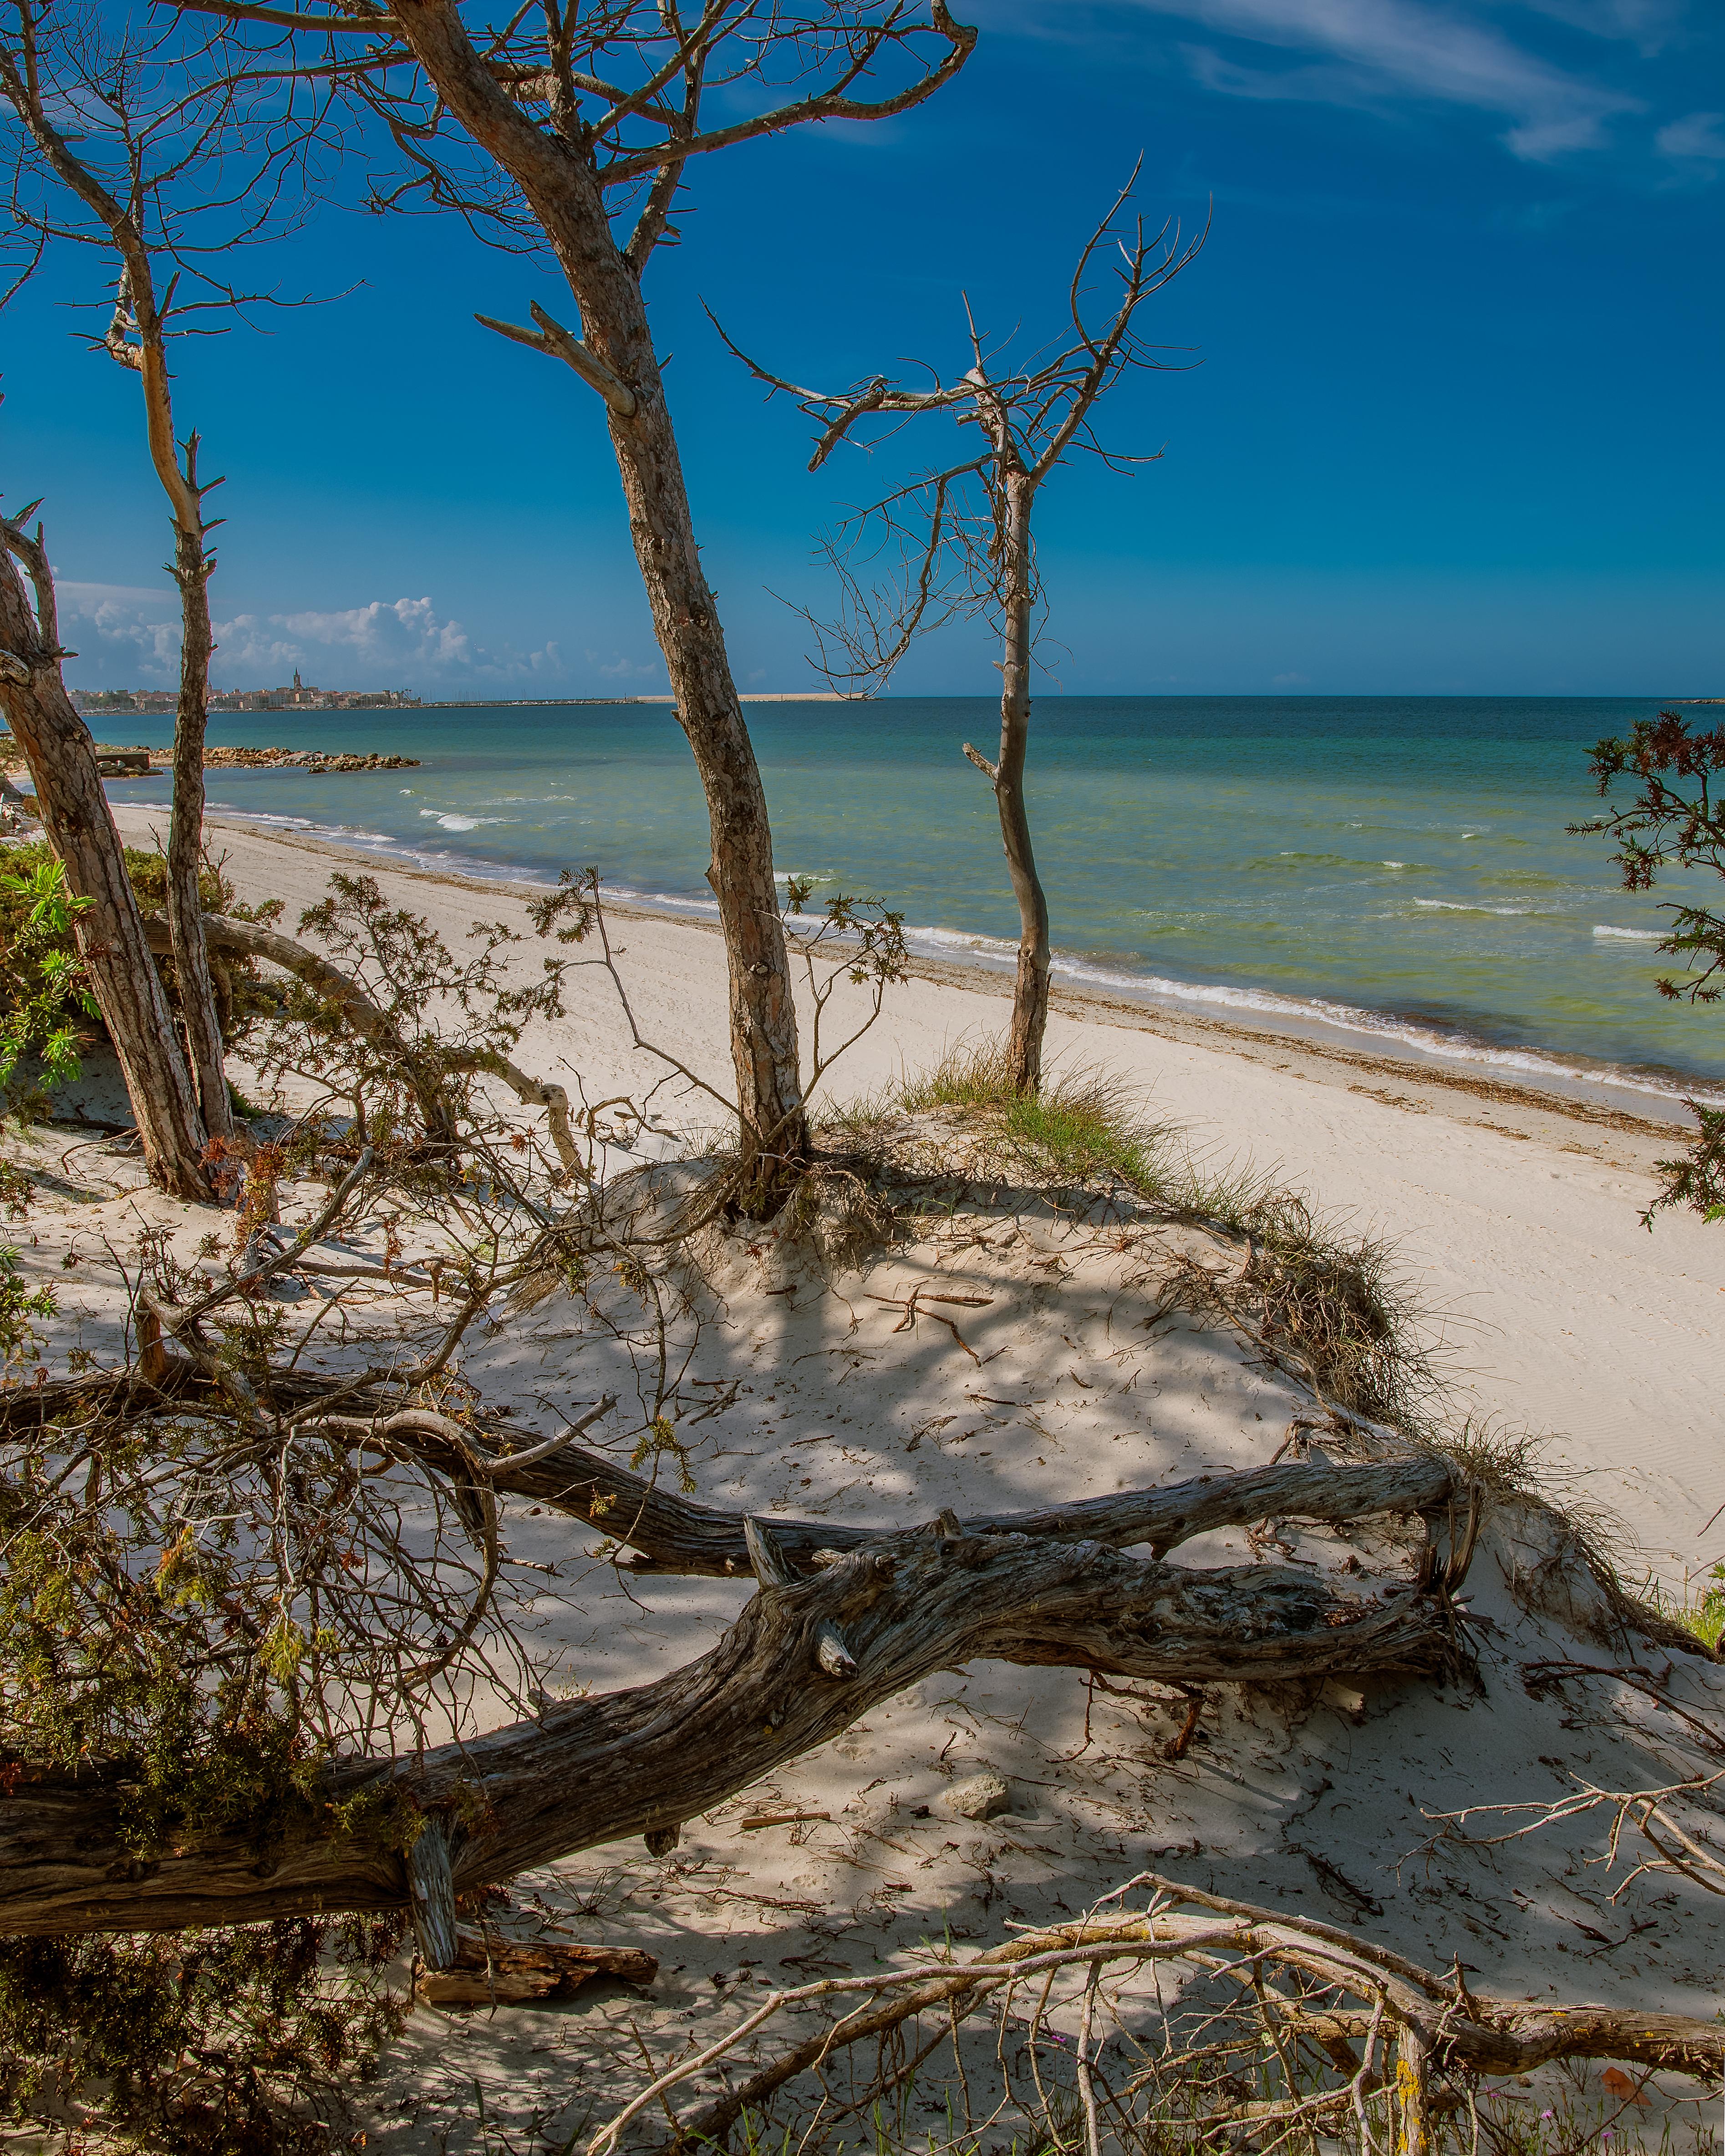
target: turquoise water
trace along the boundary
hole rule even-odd
[[[1660,900],[1619,891],[1602,840],[1567,837],[1563,826],[1594,811],[1585,757],[1594,740],[1658,709],[1657,699],[1059,698],[1039,704],[1034,723],[1029,802],[1064,973],[1216,1014],[1313,1026],[1532,1075],[1574,1072],[1641,1089],[1725,1080],[1725,1014],[1665,1004],[1654,993]],[[210,773],[211,807],[442,868],[537,877],[595,864],[619,895],[707,911],[706,815],[689,752],[668,706],[578,706],[215,716],[213,741],[411,753],[421,769],[319,778],[290,771]],[[986,700],[892,698],[866,705],[771,704],[747,707],[771,804],[778,867],[901,909],[922,951],[1004,962],[1016,930],[990,793],[960,752],[967,737],[991,753],[995,711]],[[159,779],[114,785],[116,800],[162,798]]]

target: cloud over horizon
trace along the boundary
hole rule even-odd
[[[556,639],[528,651],[479,644],[456,617],[441,615],[429,596],[375,601],[347,608],[269,613],[241,613],[214,623],[217,649],[212,676],[221,691],[279,686],[297,671],[316,685],[341,690],[507,688],[541,685],[552,691],[571,685],[572,671]],[[57,580],[63,630],[78,652],[77,686],[169,688],[177,679],[180,634],[177,596],[172,592]],[[657,660],[585,652],[585,670],[614,680],[663,676]]]

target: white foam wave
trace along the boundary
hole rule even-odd
[[[312,834],[338,843],[393,847],[401,843],[392,834],[372,833],[353,827],[323,824],[305,817],[263,812],[219,801],[208,803],[208,809],[234,816],[249,824]]]
[[[1322,998],[1297,998],[1271,992],[1113,973],[1083,961],[1055,957],[1054,970],[1091,984],[1216,1009],[1232,1009],[1325,1025],[1401,1045],[1435,1058],[1522,1073],[1532,1078],[1608,1086],[1671,1100],[1692,1096],[1708,1105],[1725,1106],[1725,1093],[1677,1084],[1613,1066],[1581,1067],[1536,1050],[1495,1047],[1409,1021]]]
[[[1671,1102],[1692,1097],[1707,1106],[1725,1106],[1725,1091],[1688,1086],[1612,1066],[1582,1067],[1537,1050],[1496,1047],[1410,1021],[1320,998],[1306,998],[1233,985],[1185,982],[1154,974],[1131,973],[1056,952],[1052,970],[1077,983],[1142,998],[1317,1024],[1363,1037],[1374,1044],[1398,1044],[1433,1059],[1522,1075],[1533,1082],[1568,1082],[1626,1091]],[[315,823],[308,819],[210,804],[248,823],[307,832],[336,842],[387,849],[415,862],[491,880],[547,886],[550,879],[533,870],[442,850],[424,850],[398,837]],[[1004,968],[1015,965],[1018,945],[1009,939],[925,925],[905,929],[911,950]],[[717,916],[717,902],[701,896],[607,883],[608,896],[674,914]],[[1656,932],[1598,930],[1594,932],[1646,937]]]
[[[1312,1024],[1362,1035],[1378,1044],[1394,1043],[1440,1060],[1474,1065],[1523,1075],[1531,1080],[1608,1086],[1670,1100],[1690,1097],[1725,1106],[1725,1092],[1702,1091],[1611,1066],[1582,1067],[1537,1050],[1498,1047],[1388,1015],[1320,998],[1306,998],[1232,985],[1184,982],[1158,975],[1131,973],[1056,952],[1051,960],[1053,972],[1087,986],[1105,988],[1140,998]],[[1015,963],[1017,946],[1002,938],[920,926],[905,931],[909,945],[930,955],[963,955],[1001,968]]]
[[[1591,932],[1595,938],[1620,939],[1656,942],[1664,940],[1666,932],[1620,927],[1609,925],[1595,925]]]
[[[1526,916],[1533,911],[1530,906],[1511,905],[1497,906],[1480,903],[1453,901],[1416,897],[1412,903],[1421,909],[1448,911],[1463,913],[1512,916]]]
[[[691,894],[678,894],[644,891],[618,883],[606,882],[603,886],[603,896],[608,899],[619,899],[629,903],[662,908],[671,912],[717,916],[721,911],[716,901]]]

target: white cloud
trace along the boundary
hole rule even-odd
[[[337,610],[238,615],[213,624],[218,649],[213,670],[218,685],[226,689],[278,686],[298,670],[310,683],[336,688],[561,685],[569,678],[561,650],[553,640],[531,652],[477,644],[458,619],[439,616],[430,598],[403,598]],[[177,678],[180,629],[176,593],[59,580],[62,638],[80,653],[76,680],[113,685],[166,686]]]
[[[171,686],[177,678],[180,629],[177,596],[175,593],[55,578],[55,588],[61,642],[79,654],[84,670],[143,686]]]
[[[1525,5],[1568,26],[1604,38],[1620,39],[1633,43],[1644,55],[1656,54],[1679,28],[1685,8],[1685,0],[1524,0]]]
[[[459,621],[439,619],[429,598],[370,603],[340,611],[312,611],[262,616],[244,613],[215,625],[220,668],[225,680],[269,675],[272,680],[296,668],[303,670],[336,660],[360,664],[374,672],[380,668],[393,678],[407,670],[418,676],[453,670],[490,675],[500,671],[498,661],[475,651]],[[511,653],[501,665],[505,676],[524,670]]]
[[[1502,140],[1519,157],[1538,162],[1601,142],[1609,118],[1641,109],[1638,99],[1588,82],[1523,49],[1490,24],[1428,0],[1136,0],[1141,8],[1195,22],[1213,31],[1286,50],[1322,55],[1317,62],[1280,69],[1249,69],[1208,48],[1189,48],[1189,58],[1201,81],[1225,95],[1360,104],[1410,96],[1490,112],[1510,121]],[[1615,0],[1620,12],[1633,12],[1633,0]]]
[[[1678,162],[1707,163],[1725,161],[1725,113],[1701,110],[1671,122],[1659,131],[1655,143],[1661,154]]]

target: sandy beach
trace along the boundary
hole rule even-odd
[[[573,2144],[660,2061],[727,2027],[766,1987],[993,1944],[1014,1925],[1061,1922],[1146,1871],[1356,1929],[1497,1997],[1708,2014],[1725,1928],[1716,1894],[1667,1875],[1614,1894],[1642,1845],[1613,1864],[1609,1813],[1579,1809],[1501,1848],[1454,1837],[1445,1820],[1469,1805],[1549,1806],[1585,1786],[1634,1791],[1713,1772],[1723,1671],[1670,1629],[1635,1631],[1561,1517],[1513,1495],[1490,1502],[1466,1588],[1465,1649],[1450,1667],[1416,1676],[1188,1689],[1087,1684],[1079,1671],[976,1658],[880,1699],[840,1734],[686,1818],[669,1853],[630,1839],[582,1849],[514,1879],[505,1921],[514,1931],[649,1950],[660,1965],[651,1987],[591,1984],[567,2004],[475,2011],[421,2005],[355,2104],[369,2144],[422,2155]],[[1684,1219],[1637,1224],[1672,1131],[1594,1106],[1250,1032],[1061,995],[1050,1031],[1058,1061],[1113,1071],[1201,1156],[1276,1174],[1329,1217],[1388,1240],[1450,1380],[1444,1422],[1545,1434],[1543,1494],[1599,1523],[1631,1583],[1651,1568],[1675,1591],[1718,1548],[1704,1533],[1725,1488],[1716,1434],[1725,1237]],[[836,1268],[756,1227],[716,1230],[691,1262],[672,1397],[679,1458],[701,1502],[762,1517],[905,1530],[946,1509],[959,1522],[1260,1467],[1289,1453],[1337,1465],[1312,1435],[1312,1396],[1240,1332],[1200,1313],[1165,1318],[1156,1283],[1182,1252],[1239,1270],[1240,1252],[1202,1229],[1129,1234],[1004,1188]],[[510,1501],[499,1636],[507,1651],[438,1709],[464,1737],[684,1669],[716,1644],[755,1591],[749,1578],[631,1573],[580,1512]],[[34,1141],[39,1190],[20,1268],[59,1297],[44,1353],[121,1359],[128,1265],[148,1234],[164,1233],[184,1265],[207,1265],[232,1216],[166,1199],[95,1136],[67,1145],[64,1122]],[[585,1441],[626,1460],[652,1409],[627,1342],[560,1290],[525,1308],[497,1304],[463,1345],[460,1376],[528,1442],[605,1395],[619,1402]],[[361,868],[459,947],[476,920],[528,925],[521,893],[220,823],[210,835],[241,897],[285,901],[289,929],[337,870]],[[726,1084],[725,974],[717,932],[681,919],[619,911],[612,937],[639,1024],[716,1088]],[[716,1121],[713,1104],[632,1045],[612,981],[595,965],[572,976],[567,1017],[526,1036],[517,1061],[593,1099],[652,1091],[661,1154]],[[919,967],[830,1077],[829,1095],[854,1101],[1001,1025],[1004,983],[947,966]],[[1275,1562],[1324,1580],[1394,1589],[1420,1566],[1423,1529],[1383,1517],[1336,1531],[1281,1519],[1195,1536],[1178,1553],[1197,1568]],[[424,1294],[380,1269],[401,1218],[362,1219],[331,1254],[357,1339],[393,1337]],[[1501,2101],[1574,2106],[1596,2133],[1611,2087],[1585,2072]],[[973,2095],[993,2087],[995,2037],[983,2020],[963,2041]],[[1661,2076],[1647,2120],[1691,2132],[1684,2084]],[[1125,1984],[1122,2026],[1153,2026],[1154,1994]],[[982,1776],[1003,1791],[980,1818],[962,1808]],[[290,1295],[306,1313],[325,1309],[316,1269]],[[302,1222],[322,1200],[306,1185],[282,1211]],[[149,814],[121,811],[127,839],[147,839]],[[860,1014],[846,988],[829,1020]]]
[[[1056,1061],[1117,1072],[1140,1093],[1148,1117],[1177,1127],[1199,1155],[1275,1175],[1325,1213],[1388,1240],[1434,1328],[1453,1388],[1453,1410],[1542,1438],[1548,1471],[1618,1523],[1634,1555],[1675,1586],[1725,1551],[1725,1536],[1703,1533],[1725,1494],[1716,1410],[1725,1364],[1725,1231],[1669,1213],[1648,1233],[1638,1219],[1654,1192],[1652,1163],[1675,1150],[1676,1127],[1471,1075],[1057,989],[1049,1041]],[[401,868],[313,839],[215,819],[211,842],[244,897],[281,896],[290,917],[321,895],[332,870],[358,865],[459,942],[475,919],[525,921],[523,900],[507,886]],[[641,1023],[718,1089],[728,1083],[723,962],[716,927],[639,911],[620,913],[624,968]],[[981,968],[919,961],[875,1027],[830,1072],[829,1097],[851,1099],[934,1065],[952,1042],[993,1034],[1004,1025],[1006,978]],[[597,968],[577,978],[567,1020],[524,1043],[524,1063],[600,1094],[644,1088],[664,1073],[631,1046],[612,985]],[[655,1105],[674,1122],[706,1126],[712,1106],[663,1091]],[[154,812],[121,808],[118,817],[129,838],[154,829]]]

